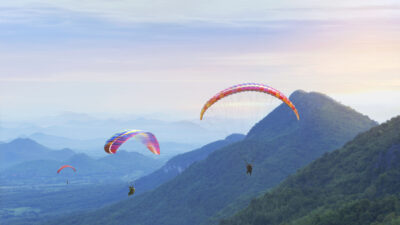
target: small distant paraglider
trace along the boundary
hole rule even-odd
[[[68,165],[64,165],[58,169],[57,172],[58,173],[60,173],[63,169],[68,168],[72,168],[75,173],[76,171],[76,169],[72,166]]]
[[[252,164],[248,163],[247,162],[246,169],[247,169],[246,174],[249,174],[251,177],[253,166],[252,168]]]
[[[76,171],[76,169],[72,166],[68,165],[64,165],[60,167],[57,171],[58,175],[63,169],[68,168],[72,168],[75,173]],[[67,178],[66,184],[69,184],[69,182]]]
[[[128,196],[130,196],[134,194],[135,193],[135,189],[133,185],[130,185],[129,187],[129,191]]]
[[[247,160],[243,158],[244,163],[245,161],[246,167],[246,174],[251,176],[252,175],[253,165],[247,161]]]

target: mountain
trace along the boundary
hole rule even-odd
[[[66,113],[56,116],[47,116],[44,118],[33,121],[10,122],[4,121],[0,128],[0,136],[2,141],[21,136],[28,137],[32,136],[35,140],[42,141],[40,133],[58,137],[75,140],[89,140],[81,143],[85,145],[94,140],[101,139],[101,145],[116,132],[126,129],[137,129],[149,131],[155,134],[160,143],[168,142],[172,142],[188,144],[200,146],[216,139],[215,134],[212,130],[208,130],[197,123],[190,121],[164,121],[156,119],[135,117],[130,117],[114,119],[105,119],[93,117],[86,114]],[[46,139],[52,147],[59,147],[57,142]],[[75,149],[83,149],[82,147],[70,145]]]
[[[150,192],[139,195],[128,201],[123,201],[93,212],[75,216],[72,220],[64,219],[52,221],[52,224],[132,224],[132,220],[137,224],[183,225],[212,224],[231,215],[236,211],[245,207],[250,199],[275,186],[288,176],[322,154],[336,149],[353,138],[359,133],[377,125],[374,121],[320,93],[296,91],[289,97],[299,110],[301,120],[297,121],[291,109],[284,105],[278,107],[252,129],[245,139],[217,150],[210,154],[206,159],[194,163],[179,175]],[[250,161],[254,167],[252,176],[246,176],[244,159]],[[344,136],[336,134],[346,129]]]
[[[69,169],[64,170],[59,174],[54,173],[60,166],[60,161],[48,160],[39,160],[24,162],[8,169],[0,173],[0,182],[4,185],[11,183],[20,187],[17,189],[8,189],[0,194],[0,198],[4,204],[0,205],[0,220],[8,224],[31,224],[53,216],[85,210],[95,209],[127,198],[128,184],[126,181],[130,181],[145,173],[153,171],[155,166],[160,166],[161,161],[150,158],[135,152],[127,152],[121,149],[117,154],[104,157],[96,160],[85,154],[76,154],[62,163],[73,165],[79,170],[75,173]],[[194,162],[205,158],[210,153],[219,148],[243,139],[245,135],[233,134],[222,140],[211,143],[193,151],[175,157],[168,162],[166,167],[161,168],[155,172],[136,181],[135,185],[137,190],[136,195],[161,184],[171,179]],[[20,210],[23,205],[24,211],[18,214],[12,213]],[[38,188],[33,188],[27,184],[36,184]],[[125,182],[121,182],[121,177],[126,180]],[[65,183],[68,178],[69,186]],[[58,205],[53,208],[49,205]],[[167,151],[164,144],[163,149]]]
[[[93,158],[83,153],[75,154],[66,159],[61,158],[56,160],[52,159],[39,159],[22,162],[4,169],[0,173],[0,182],[1,186],[0,197],[0,221],[5,224],[34,224],[39,221],[53,216],[80,211],[95,209],[128,198],[128,186],[130,182],[159,168],[163,163],[163,161],[148,157],[135,152],[128,152],[121,150],[117,154],[111,155],[104,153],[105,157],[98,159]],[[32,141],[28,141],[38,148],[33,147],[29,148],[34,155],[36,148],[40,154],[44,154],[41,150],[40,145]],[[74,166],[77,171],[75,172],[70,168],[66,168],[59,173],[55,172],[64,164],[68,164]],[[68,179],[69,184],[65,183]]]
[[[72,139],[54,135],[51,135],[39,132],[30,135],[29,138],[48,147],[55,149],[62,148],[69,148],[83,150],[91,149],[96,148],[96,147],[101,149],[102,145],[104,145],[105,140],[100,138],[96,139],[81,140],[79,139]]]
[[[139,177],[152,172],[162,166],[163,162],[134,152],[119,151],[116,155],[108,155],[99,159],[95,159],[83,153],[75,154],[66,159],[61,158],[53,159],[39,159],[22,162],[5,169],[0,172],[0,180],[3,185],[46,185],[64,183],[66,179],[70,179],[72,183],[79,184],[95,183],[118,182],[126,181],[130,182]],[[65,164],[72,165],[78,170],[74,173],[73,170],[67,169],[58,174],[56,172],[60,166]]]
[[[399,224],[400,220],[400,137],[400,115],[387,122],[364,133],[359,135],[353,140],[349,142],[342,148],[322,156],[286,180],[276,188],[259,198],[252,200],[249,207],[227,220],[222,221],[221,225],[261,224],[265,225],[284,224],[290,225],[321,224],[352,224],[356,225],[371,224]]]
[[[236,142],[242,140],[245,136],[241,134],[232,134],[223,140],[219,140],[206,145],[198,149],[185,153],[176,156],[171,159],[163,166],[159,169],[152,173],[146,176],[142,177],[135,181],[136,194],[139,194],[149,190],[153,189],[162,184],[170,180],[178,175],[195,162],[205,159],[207,156],[216,150],[223,147]]]
[[[148,148],[139,141],[138,141],[130,140],[132,141],[128,141],[120,148],[125,150],[134,151],[149,157],[161,160],[164,162],[168,161],[170,158],[179,154],[190,151],[190,150],[195,148],[199,145],[195,144],[189,144],[173,142],[159,142],[161,153],[160,155],[156,155],[149,151]],[[102,150],[101,153],[104,154],[104,150]]]
[[[96,157],[100,157],[104,155],[103,147],[106,140],[105,138],[90,139],[84,140],[67,138],[38,132],[29,136],[29,138],[45,146],[53,149],[68,148],[74,149],[77,152],[81,152]],[[173,156],[192,149],[197,145],[181,143],[173,142],[160,142],[160,145],[163,151],[163,154],[156,157],[166,160]],[[123,145],[124,149],[134,150],[142,153],[148,156],[153,157],[152,153],[150,153],[142,143],[134,141],[129,141]]]
[[[7,143],[0,144],[0,160],[1,170],[12,165],[26,161],[37,160],[56,160],[60,161],[64,159],[68,158],[75,154],[72,150],[68,149],[58,150],[52,150],[39,144],[31,139],[19,138]]]
[[[53,150],[45,147],[30,139],[25,139],[19,138],[8,143],[0,144],[0,163],[1,167],[0,176],[0,180],[3,185],[46,185],[64,182],[66,178],[73,178],[73,182],[78,183],[96,183],[111,182],[112,180],[130,182],[139,177],[150,173],[162,166],[164,162],[135,152],[118,151],[118,154],[110,155],[103,153],[103,157],[98,159],[93,158],[83,153],[76,154],[72,149]],[[73,165],[79,172],[73,174],[72,170],[66,170],[59,174],[55,174],[59,167],[65,164]]]
[[[124,176],[124,180],[131,182],[136,179],[142,176],[150,173],[162,166],[163,162],[159,160],[155,159],[149,157],[136,152],[128,152],[121,150],[116,154],[107,156],[96,161],[105,164],[113,165],[116,169],[116,171],[110,171],[109,170],[110,174],[105,173],[105,175],[115,176],[116,173],[121,173],[125,174]]]

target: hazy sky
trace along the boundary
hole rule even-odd
[[[183,0],[75,0],[6,0],[0,2],[0,119],[27,119],[69,111],[96,114],[160,114],[181,116],[186,119],[198,118],[200,110],[205,101],[219,90],[240,82],[258,82],[267,84],[289,94],[298,89],[323,92],[381,122],[400,114],[400,4],[398,0],[341,0],[329,1],[307,0],[252,0],[219,0],[205,1]]]

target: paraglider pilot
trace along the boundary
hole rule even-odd
[[[247,171],[246,174],[249,174],[251,177],[252,171],[252,165],[248,163],[247,163],[246,167]]]
[[[129,191],[128,196],[130,196],[134,194],[135,193],[135,189],[133,185],[130,185],[129,187]]]

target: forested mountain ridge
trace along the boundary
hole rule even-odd
[[[238,213],[233,217],[220,223],[222,225],[276,225],[280,224],[293,225],[305,225],[330,224],[335,225],[344,224],[372,224],[376,225],[385,224],[400,224],[400,115],[387,122],[364,133],[359,135],[340,149],[324,155],[284,181],[281,185],[270,192],[259,198],[252,200],[248,208]]]

